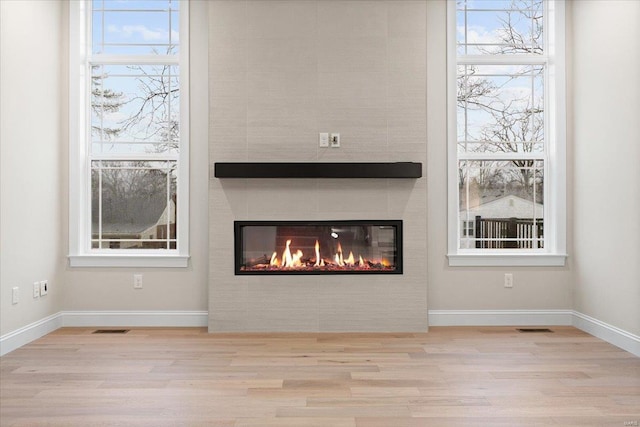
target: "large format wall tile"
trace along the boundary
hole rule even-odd
[[[224,161],[368,162],[401,161],[426,162],[426,1],[319,1],[230,0],[210,2],[210,162]],[[209,282],[210,331],[425,331],[427,327],[427,282],[426,259],[427,188],[425,180],[358,179],[216,179],[210,173],[210,277]],[[404,275],[235,276],[233,270],[233,220],[261,220],[402,219],[404,226]],[[336,132],[341,134],[341,148],[318,148],[318,132]]]
[[[387,37],[387,4],[383,1],[316,1],[318,12],[318,21],[322,23],[320,38],[331,37],[341,39],[371,37]]]
[[[317,7],[315,2],[291,0],[287,1],[268,1],[258,0],[248,2],[247,15],[247,37],[255,39],[308,38],[315,41],[317,35]]]
[[[338,72],[361,71],[365,72],[380,71],[386,71],[388,65],[387,46],[387,37],[346,38],[328,37],[319,39],[317,50],[317,64],[319,72]]]

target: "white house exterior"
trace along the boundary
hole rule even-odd
[[[475,248],[475,223],[476,215],[485,218],[500,218],[539,219],[543,218],[543,205],[539,203],[533,203],[533,202],[514,195],[506,195],[488,202],[478,204],[459,211],[460,241],[461,248]]]
[[[174,200],[170,200],[169,203],[155,224],[154,224],[143,231],[140,238],[145,239],[150,239],[154,240],[171,238],[175,240],[176,213],[176,204]],[[169,232],[171,236],[167,236],[167,227],[169,227]]]

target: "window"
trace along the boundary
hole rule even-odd
[[[462,223],[462,229],[461,229],[463,238],[464,237],[468,237],[473,238],[475,235],[475,221],[473,220],[463,220]]]
[[[542,0],[459,0],[448,3],[449,83],[449,259],[451,265],[563,265],[565,248],[564,108],[563,23],[562,2]]]
[[[71,168],[70,173],[70,235],[71,265],[148,266],[186,266],[188,250],[188,82],[188,2],[175,0],[86,0],[71,3],[70,135]]]

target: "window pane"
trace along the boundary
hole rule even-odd
[[[179,137],[179,94],[178,67],[169,65],[148,66],[136,65],[123,66],[117,65],[93,65],[92,70],[92,113],[91,117],[93,153],[177,153]]]
[[[171,21],[170,24],[171,31],[170,32],[170,45],[175,46],[179,44],[179,30],[180,26],[179,25],[180,21],[178,12],[172,12],[170,16]],[[174,54],[178,54],[178,49],[179,48],[175,47],[172,52]]]
[[[177,24],[173,22],[178,20],[178,2],[165,0],[150,1],[94,0],[93,6],[92,21],[93,32],[92,43],[94,54],[178,54]]]
[[[457,92],[458,152],[509,153],[519,153],[542,152],[544,148],[544,125],[543,121],[544,105],[544,66],[496,65],[462,65],[458,67]]]
[[[177,9],[179,1],[177,0],[93,0],[93,6],[94,10],[162,10]]]
[[[107,249],[176,249],[176,162],[142,161],[93,161],[91,165],[92,223],[92,248]]]
[[[457,54],[466,55],[499,54],[543,54],[543,29],[542,25],[543,5],[542,0],[511,0],[507,1],[485,0],[462,0],[457,2]]]
[[[473,228],[466,222],[473,221],[474,236],[465,235],[465,230],[460,230],[460,248],[543,248],[543,160],[521,160],[515,159],[510,161],[459,161],[459,224],[469,230]]]

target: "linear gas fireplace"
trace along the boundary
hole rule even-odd
[[[316,274],[402,274],[402,220],[337,220],[335,221],[235,221],[235,275]]]

